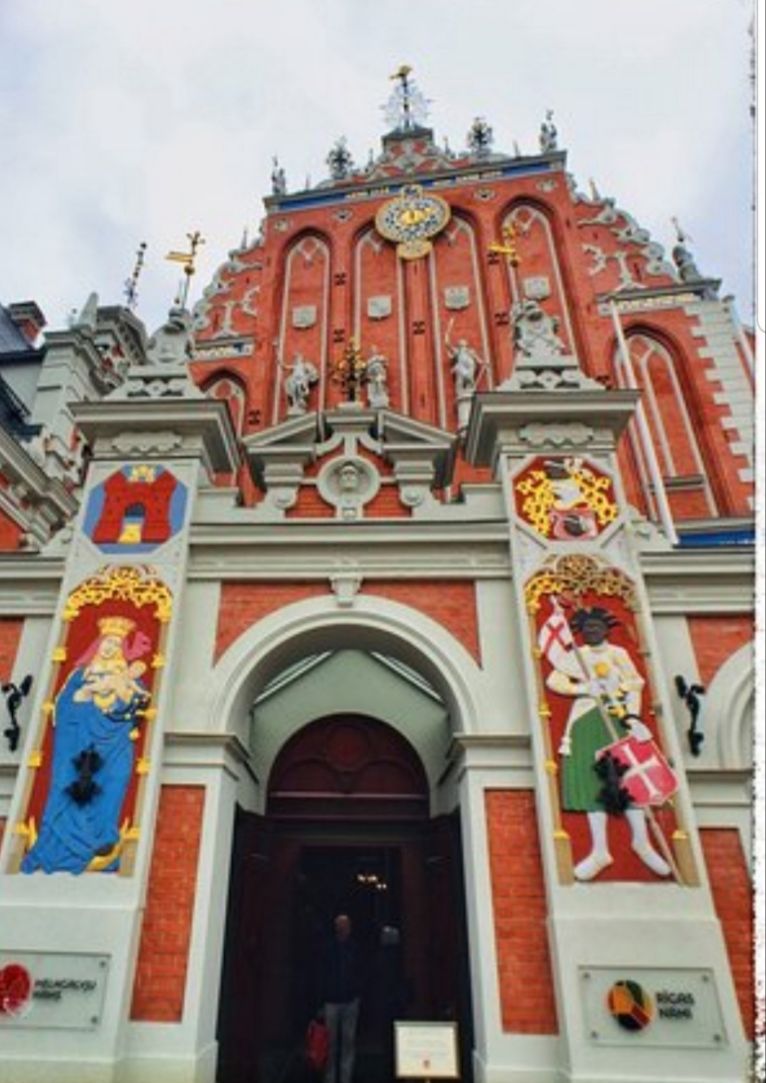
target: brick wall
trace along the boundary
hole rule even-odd
[[[397,583],[370,580],[363,583],[361,592],[386,598],[417,609],[446,628],[480,662],[475,586],[471,581],[429,581]],[[222,585],[216,640],[215,661],[246,630],[263,617],[289,604],[309,598],[328,595],[328,586],[324,583],[259,583],[230,581]]]
[[[185,785],[164,785],[161,790],[146,905],[143,921],[130,1017],[133,1021],[178,1022],[182,1021],[205,791],[203,786]]]
[[[694,616],[688,618],[688,626],[696,657],[701,680],[705,686],[709,684],[722,664],[741,647],[752,640],[754,635],[753,617],[748,614],[720,616],[716,615]]]
[[[546,904],[533,791],[490,790],[485,793],[496,948],[503,1029],[515,1033],[538,1034],[557,1034],[558,1027],[546,926]]]
[[[12,675],[20,638],[23,627],[23,620],[16,618],[0,618],[0,681],[7,681]]]
[[[0,512],[0,552],[17,550],[20,547],[23,534],[22,528],[10,518]]]
[[[745,1032],[749,1039],[753,1039],[755,1010],[754,991],[753,938],[753,890],[738,830],[730,828],[703,828],[700,834],[717,915],[721,923]]]

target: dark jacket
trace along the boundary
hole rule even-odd
[[[323,1001],[331,1003],[349,1003],[361,994],[361,976],[359,958],[357,947],[353,939],[341,940],[333,938],[327,942],[323,953],[320,980]]]

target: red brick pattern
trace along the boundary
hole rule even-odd
[[[260,619],[289,604],[312,597],[319,597],[328,593],[328,585],[324,583],[268,583],[229,581],[222,584],[215,652],[216,661],[240,635]]]
[[[363,582],[362,593],[380,596],[417,609],[446,628],[480,662],[475,586],[473,582],[455,581],[428,581],[392,583],[372,580]],[[215,653],[216,661],[241,634],[263,617],[291,603],[328,594],[328,586],[323,583],[260,583],[229,581],[222,585]]]
[[[11,677],[23,626],[23,620],[15,618],[0,618],[0,680],[5,681]]]
[[[488,790],[485,794],[497,960],[503,1030],[515,1033],[536,1034],[558,1034],[558,1027],[551,964],[546,928],[546,904],[533,791]]]
[[[146,906],[143,921],[130,1018],[137,1021],[178,1022],[182,1020],[205,792],[204,787],[191,785],[165,785],[161,788]]]
[[[730,828],[706,828],[699,831],[709,875],[716,911],[722,927],[745,1032],[749,1039],[753,1039],[755,1020],[753,942],[753,890],[738,830]]]
[[[369,580],[363,583],[362,592],[383,597],[417,609],[446,628],[472,655],[477,662],[481,662],[479,642],[475,586],[472,581],[428,581],[395,583]]]
[[[20,526],[4,514],[0,513],[0,552],[17,550],[20,546],[23,532]]]
[[[688,617],[688,625],[702,682],[707,686],[723,663],[735,652],[753,639],[754,633],[753,617],[747,614],[735,615],[709,615]]]

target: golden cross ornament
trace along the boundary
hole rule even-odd
[[[501,229],[503,243],[498,242],[494,242],[489,245],[489,252],[497,253],[506,256],[509,264],[514,267],[520,265],[520,260],[516,246],[516,231],[514,227],[511,223],[507,223]]]

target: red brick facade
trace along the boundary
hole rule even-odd
[[[489,790],[485,794],[496,949],[503,1029],[510,1032],[529,1034],[557,1034],[558,1030],[551,964],[546,927],[546,903],[533,791],[511,790]]]
[[[712,615],[694,616],[688,618],[688,625],[697,661],[700,677],[704,685],[709,685],[719,668],[727,659],[744,645],[752,640],[754,635],[754,624],[752,615],[743,614],[726,616]]]
[[[182,1021],[205,793],[204,787],[192,785],[163,785],[160,795],[146,905],[143,921],[130,1018],[137,1021],[178,1022]]]
[[[749,1039],[754,1038],[755,1016],[753,940],[753,886],[748,871],[739,833],[735,828],[702,828],[700,835],[717,914],[721,922],[745,1032]]]
[[[8,681],[12,675],[24,621],[16,618],[0,618],[0,681]]]
[[[396,583],[366,580],[360,593],[380,596],[417,609],[442,625],[480,662],[475,588],[473,582],[457,581],[436,581]],[[325,583],[262,583],[228,581],[222,585],[216,640],[215,661],[247,629],[270,613],[294,602],[329,594]]]

